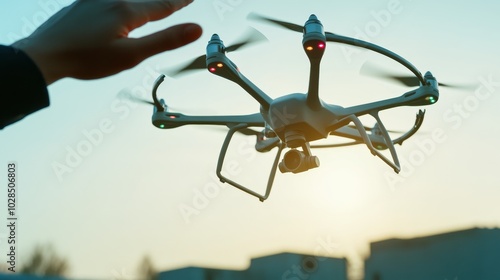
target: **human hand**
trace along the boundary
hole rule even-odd
[[[164,51],[178,48],[194,41],[201,36],[202,31],[199,25],[191,23],[176,25],[141,38],[128,38],[131,31],[149,22],[162,19],[193,2],[193,0],[77,0],[76,2],[58,12],[43,24],[28,37],[16,42],[12,46],[25,51],[37,65],[41,71],[48,85],[64,77],[71,77],[79,79],[94,79],[108,76],[130,68],[138,64],[146,58]]]

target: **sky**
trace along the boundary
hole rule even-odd
[[[151,57],[136,67],[108,78],[90,81],[63,79],[49,87],[51,105],[2,130],[0,134],[0,182],[6,182],[8,163],[15,162],[18,168],[17,243],[18,261],[22,263],[36,244],[51,244],[70,262],[70,276],[80,278],[133,278],[142,256],[149,255],[158,271],[190,266],[245,269],[252,258],[285,251],[347,258],[359,270],[372,242],[393,237],[409,238],[473,227],[500,227],[500,186],[497,174],[500,163],[499,137],[500,73],[498,2],[382,0],[370,1],[300,1],[226,0],[196,0],[193,4],[165,19],[142,27],[130,35],[139,37],[178,23],[190,21],[199,23],[204,29],[203,37],[188,46]],[[177,67],[202,54],[211,35],[216,32],[227,45],[240,40],[251,26],[267,36],[267,41],[228,55],[242,73],[273,98],[307,91],[309,64],[301,46],[302,35],[246,18],[252,12],[302,25],[313,12],[321,20],[326,31],[367,40],[392,50],[412,62],[422,72],[431,71],[440,82],[470,85],[466,90],[441,88],[439,102],[427,107],[403,107],[380,114],[387,128],[408,130],[412,125],[418,109],[426,109],[425,120],[419,132],[397,148],[403,171],[398,175],[364,146],[318,150],[314,152],[320,159],[321,167],[299,174],[277,174],[271,196],[264,202],[216,180],[215,169],[226,128],[186,126],[171,130],[159,130],[151,124],[152,108],[123,98],[125,93],[148,97],[154,80],[163,70]],[[408,74],[405,69],[386,58],[360,49],[329,43],[321,67],[320,97],[326,102],[345,107],[401,95],[410,89],[388,81],[359,74],[365,62],[399,74]],[[248,114],[258,112],[259,104],[235,84],[204,71],[175,78],[167,77],[158,92],[178,112],[195,115]],[[8,44],[29,34],[49,16],[73,1],[67,0],[1,2],[0,44]],[[230,148],[228,156],[237,166],[234,177],[259,191],[265,184],[273,154],[258,154],[250,151],[254,141],[240,136]],[[0,220],[6,224],[7,185],[2,183]],[[0,228],[0,252],[7,249],[7,227]],[[366,117],[363,122],[371,126],[374,121]]]

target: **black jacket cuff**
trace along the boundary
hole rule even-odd
[[[30,57],[22,51],[9,46],[0,46],[0,81],[1,85],[0,90],[0,129],[23,118],[27,115],[46,107],[49,106],[49,97],[46,83],[40,70]]]

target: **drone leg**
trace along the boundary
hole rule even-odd
[[[401,169],[400,166],[399,160],[396,152],[394,144],[380,118],[378,112],[372,112],[371,114],[376,120],[379,125],[381,133],[391,154],[394,164],[398,167],[397,171],[396,169],[393,170],[397,173],[399,173]]]
[[[155,111],[153,112],[161,112],[166,111],[167,106],[166,105],[164,101],[162,100],[159,101],[157,98],[157,90],[158,88],[164,80],[165,76],[166,75],[161,75],[155,80],[153,89],[152,90],[152,96],[155,108]]]
[[[281,154],[282,151],[285,146],[282,142],[278,144],[278,151],[275,158],[268,180],[266,190],[264,195],[260,194],[241,185],[233,181],[226,177],[222,173],[222,168],[226,153],[230,142],[234,133],[240,129],[247,128],[249,125],[245,123],[242,123],[231,127],[226,137],[222,146],[217,165],[216,173],[222,183],[227,183],[245,192],[258,198],[262,202],[267,199],[271,191],[272,186],[275,176]]]
[[[354,115],[349,115],[348,118],[354,123],[365,143],[373,155],[375,155],[382,159],[385,163],[392,167],[396,173],[399,173],[401,169],[397,155],[395,151],[394,146],[387,133],[387,132],[383,126],[381,126],[381,130],[385,132],[384,138],[387,143],[387,138],[390,140],[387,144],[391,152],[394,162],[392,162],[382,154],[376,149],[374,147],[371,141],[366,132],[366,131],[358,117]],[[378,120],[380,119],[376,118],[378,122]]]

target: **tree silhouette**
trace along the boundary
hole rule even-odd
[[[151,260],[149,256],[145,255],[147,256],[144,256],[138,268],[139,279],[144,280],[156,280],[157,278],[157,273],[154,268]]]
[[[69,266],[67,260],[57,255],[54,249],[51,245],[44,245],[46,246],[37,245],[34,249],[29,258],[28,261],[21,266],[20,271],[22,273],[39,275],[46,276],[65,276],[69,270]]]

